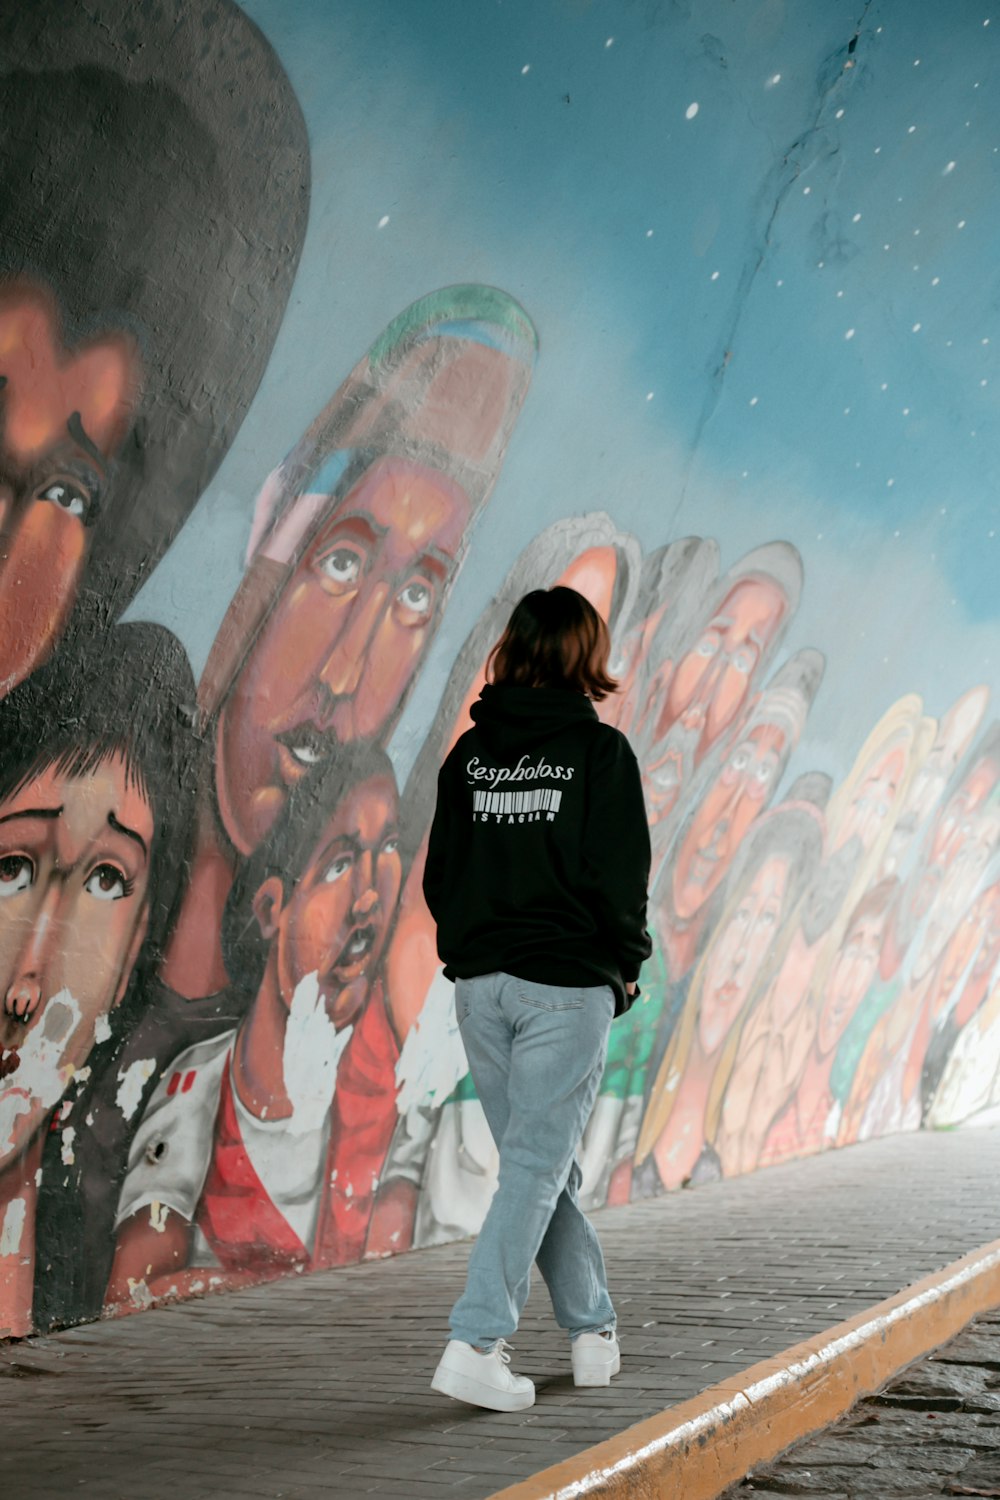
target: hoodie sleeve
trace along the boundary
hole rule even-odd
[[[425,901],[435,921],[439,920],[449,848],[452,835],[453,816],[452,795],[450,787],[450,757],[444,763],[439,771],[437,785],[437,801],[430,831],[422,885]]]
[[[601,929],[610,943],[626,984],[637,980],[642,963],[650,956],[653,947],[646,926],[647,895],[651,858],[649,832],[638,764],[628,741],[619,732],[605,729],[600,735],[588,769],[588,796],[583,845],[583,880],[586,897]]]

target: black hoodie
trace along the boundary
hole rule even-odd
[[[438,950],[448,978],[468,978],[499,971],[550,985],[612,986],[618,1015],[628,1008],[627,984],[636,980],[652,946],[645,924],[651,846],[637,762],[621,732],[599,721],[590,699],[570,690],[487,685],[470,712],[475,726],[461,737],[441,768],[423,883],[424,894],[438,928]]]

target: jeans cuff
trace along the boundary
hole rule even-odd
[[[586,1327],[571,1330],[569,1335],[571,1342],[575,1342],[581,1335],[588,1333],[594,1333],[598,1334],[609,1333],[614,1333],[616,1330],[616,1319],[614,1318],[602,1324]]]

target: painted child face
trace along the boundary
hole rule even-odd
[[[836,1047],[870,986],[876,973],[886,921],[886,912],[861,916],[849,927],[833,962],[825,985],[818,1031],[818,1045],[824,1056]]]
[[[762,864],[742,898],[713,939],[707,960],[698,1023],[700,1044],[706,1053],[713,1053],[725,1040],[748,998],[778,927],[783,913],[789,878],[789,856],[776,854]]]
[[[138,361],[132,342],[123,334],[105,336],[70,353],[63,344],[53,301],[35,288],[16,283],[0,293],[0,692],[6,693],[46,658],[60,637],[77,594],[110,461],[129,426],[138,391]]]
[[[0,804],[0,1059],[0,1166],[26,1146],[91,1050],[99,1024],[122,999],[146,931],[148,914],[149,853],[153,835],[153,816],[145,794],[134,785],[121,758],[115,756],[86,776],[69,777],[49,768]]]
[[[365,1002],[383,951],[388,926],[396,908],[401,882],[401,861],[398,848],[396,787],[390,777],[377,776],[354,787],[329,822],[303,874],[276,915],[279,984],[285,1003],[290,1006],[298,983],[307,976],[316,974],[329,1018],[338,1029],[351,1023]]]
[[[673,898],[676,915],[685,920],[691,919],[717,888],[750,827],[767,804],[780,773],[786,738],[784,730],[776,725],[758,725],[734,749],[697,808],[679,849],[673,880]]]
[[[444,475],[403,459],[382,459],[372,466],[316,533],[281,592],[220,713],[217,741],[217,788],[223,820],[232,842],[245,853],[256,847],[273,822],[289,790],[340,745],[354,739],[383,736],[396,713],[435,628],[471,511],[466,494]]]
[[[645,765],[650,818],[653,824],[667,817],[675,806],[691,773],[734,720],[746,703],[760,660],[781,624],[787,608],[787,598],[775,580],[762,576],[745,578],[736,583],[671,676],[655,729],[656,744]]]

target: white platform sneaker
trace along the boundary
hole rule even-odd
[[[535,1399],[535,1389],[531,1379],[510,1372],[510,1346],[502,1338],[490,1353],[482,1353],[465,1342],[451,1340],[446,1347],[431,1382],[432,1389],[462,1402],[499,1411],[517,1411],[533,1406]]]
[[[583,1333],[571,1343],[571,1353],[574,1383],[578,1387],[596,1387],[609,1385],[612,1376],[618,1374],[620,1369],[620,1347],[614,1332],[608,1334],[596,1333]]]

